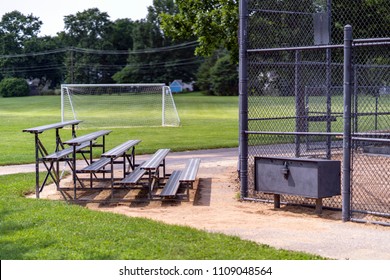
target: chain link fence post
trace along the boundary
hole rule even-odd
[[[241,190],[241,198],[244,198],[248,196],[248,139],[247,133],[248,127],[248,103],[247,84],[248,80],[247,71],[247,16],[247,0],[241,0],[240,3],[240,17],[239,42],[240,46],[239,77],[239,97],[240,113],[239,117],[240,121],[239,158],[239,166]]]
[[[342,218],[344,222],[349,221],[351,217],[350,204],[350,192],[351,184],[350,186],[351,158],[351,103],[352,81],[352,27],[348,25],[344,27],[344,89],[343,87],[344,94],[344,115],[343,117],[344,121],[343,144],[343,176],[342,207]]]

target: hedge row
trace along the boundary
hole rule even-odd
[[[4,78],[0,83],[0,96],[7,97],[13,97],[28,96],[30,91],[29,86],[26,80],[22,78]]]

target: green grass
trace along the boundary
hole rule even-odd
[[[215,148],[238,147],[238,97],[228,97],[206,96],[198,92],[174,95],[175,101],[182,123],[182,127],[138,127],[122,128],[112,127],[113,132],[107,138],[107,148],[111,148],[129,139],[139,139],[143,141],[137,147],[137,154],[152,153],[160,148],[169,148],[173,151],[179,151]],[[1,133],[0,150],[0,165],[30,163],[34,161],[34,138],[32,134],[22,133],[23,129],[60,121],[60,96],[38,96],[36,97],[8,98],[0,98],[0,129]],[[291,119],[272,120],[257,122],[253,121],[249,123],[249,130],[266,131],[284,131],[291,132],[295,130],[295,97],[275,97],[263,96],[261,97],[250,97],[251,106],[250,117],[276,118],[281,117],[287,117]],[[364,131],[388,128],[388,123],[383,117],[379,117],[378,126],[374,126],[375,120],[373,115],[369,116],[359,117],[359,130]],[[373,97],[364,95],[359,97],[359,112],[375,112],[375,103]],[[54,149],[54,131],[46,131],[40,136],[49,150]],[[343,112],[343,96],[333,96],[332,101],[332,112]],[[390,98],[381,97],[378,108],[378,112],[387,112],[390,105]],[[343,132],[343,119],[340,115],[336,122],[332,122],[332,132]],[[317,108],[324,109],[323,98],[318,99],[312,98],[311,103],[312,109]],[[260,141],[255,143],[275,143],[282,140],[275,137],[268,137],[262,136]],[[105,116],[96,108],[88,112],[91,117],[98,119]],[[109,116],[115,125],[123,117],[118,111]],[[61,130],[63,141],[71,137],[70,130]],[[78,135],[86,134],[99,128],[85,128],[78,132]],[[318,124],[314,123],[310,131],[318,131]],[[325,124],[323,128],[325,132]]]
[[[182,226],[172,226],[142,218],[131,218],[121,215],[92,211],[77,205],[69,205],[64,202],[32,199],[25,198],[24,194],[33,191],[35,173],[0,176],[0,259],[4,260],[27,259],[53,260],[57,259],[78,260],[92,259],[135,260],[164,260],[174,259],[189,260],[193,259],[200,260],[249,260],[266,259],[270,260],[289,259],[299,260],[306,259],[322,259],[319,257],[308,254],[283,250],[277,250],[271,247],[241,240],[237,237],[209,233]]]
[[[319,259],[319,257],[303,253],[279,250],[252,242],[242,240],[237,237],[209,233],[186,227],[166,225],[146,219],[128,217],[121,215],[92,211],[77,205],[70,205],[60,201],[28,199],[23,196],[27,193],[34,191],[35,174],[29,173],[4,176],[0,176],[0,259],[41,259],[45,260],[58,259],[133,259],[142,260],[155,259],[212,260],[219,259],[224,260],[241,259],[245,260],[262,259]],[[170,148],[174,151],[225,147],[236,147],[238,143],[238,97],[212,97],[194,93],[174,96],[183,125],[178,128],[153,127],[149,128],[113,128],[113,132],[107,139],[108,149],[128,139],[141,139],[142,143],[137,148],[137,153],[150,153],[161,147]],[[60,121],[59,114],[59,97],[53,96],[0,99],[0,130],[2,134],[0,144],[0,165],[28,163],[34,161],[34,138],[32,134],[22,133],[23,129]],[[49,130],[40,136],[49,148],[53,148],[54,132]],[[62,130],[64,140],[71,137],[69,130]],[[79,135],[89,132],[90,130],[79,131]]]
[[[111,148],[129,139],[139,139],[143,141],[137,147],[137,153],[151,153],[160,148],[169,148],[173,151],[180,151],[212,148],[233,147],[238,147],[238,97],[225,97],[205,96],[199,93],[175,95],[175,102],[179,112],[182,123],[182,127],[144,127],[122,128],[112,128],[113,132],[107,137],[107,147]],[[60,121],[60,98],[56,96],[40,96],[36,97],[10,98],[0,98],[0,131],[2,132],[0,144],[0,165],[31,163],[34,159],[34,135],[27,133],[22,133],[23,129]],[[46,131],[40,136],[49,150],[53,148],[54,131]],[[61,131],[63,140],[67,140],[71,137],[69,129]],[[79,136],[97,129],[90,128],[78,132]],[[94,114],[99,115],[98,109]]]

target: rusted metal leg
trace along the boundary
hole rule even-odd
[[[280,208],[280,195],[278,194],[274,194],[274,208]]]
[[[110,180],[111,186],[111,199],[115,198],[114,197],[114,160],[115,159],[111,158],[111,164],[110,162],[111,166],[110,165],[111,169],[111,182]]]
[[[36,179],[36,197],[38,200],[39,196],[40,188],[39,171],[39,139],[37,134],[35,134],[35,157],[36,163],[35,161]]]
[[[322,198],[318,198],[320,199],[316,199],[316,204],[315,213],[318,214],[322,214],[322,208],[323,204],[322,202]]]

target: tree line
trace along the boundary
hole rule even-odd
[[[162,82],[167,84],[175,79],[180,79],[187,82],[195,81],[198,88],[211,94],[222,95],[237,95],[238,81],[237,65],[238,59],[238,46],[239,0],[154,0],[153,5],[149,6],[146,18],[134,21],[128,18],[119,19],[112,21],[107,13],[95,8],[88,9],[72,15],[64,16],[64,29],[55,36],[38,36],[43,22],[35,15],[24,15],[18,11],[9,12],[2,17],[0,23],[0,80],[9,77],[28,79],[39,79],[42,87],[54,88],[63,83],[147,83]],[[347,23],[357,27],[354,36],[360,38],[388,36],[390,23],[390,6],[387,0],[358,0],[352,6],[349,0],[332,0],[332,38],[342,38],[343,26]],[[265,37],[275,44],[265,47],[276,47],[287,37],[292,41],[294,35],[298,45],[308,32],[299,31],[299,23],[291,24],[287,22],[287,16],[273,17],[265,17],[258,19],[259,30],[254,30],[260,41]],[[269,6],[280,11],[288,11],[295,8],[303,13],[321,12],[327,8],[327,0],[282,0],[278,1],[267,0],[263,1],[247,1],[252,11]]]
[[[95,8],[88,9],[71,15],[64,16],[64,29],[53,36],[38,36],[43,22],[33,14],[25,15],[18,11],[14,11],[4,14],[0,22],[0,80],[11,77],[39,81],[39,88],[56,88],[62,83],[98,83],[102,84],[111,83],[169,83],[176,79],[186,82],[197,81],[199,67],[208,59],[201,55],[196,55],[195,50],[199,44],[195,36],[180,38],[175,38],[168,36],[161,26],[161,19],[160,14],[174,15],[180,12],[174,0],[154,0],[153,5],[148,7],[148,12],[146,18],[134,21],[128,18],[119,19],[112,21],[107,13]],[[212,85],[208,84],[201,88],[211,92]],[[234,64],[231,69],[236,69]]]

